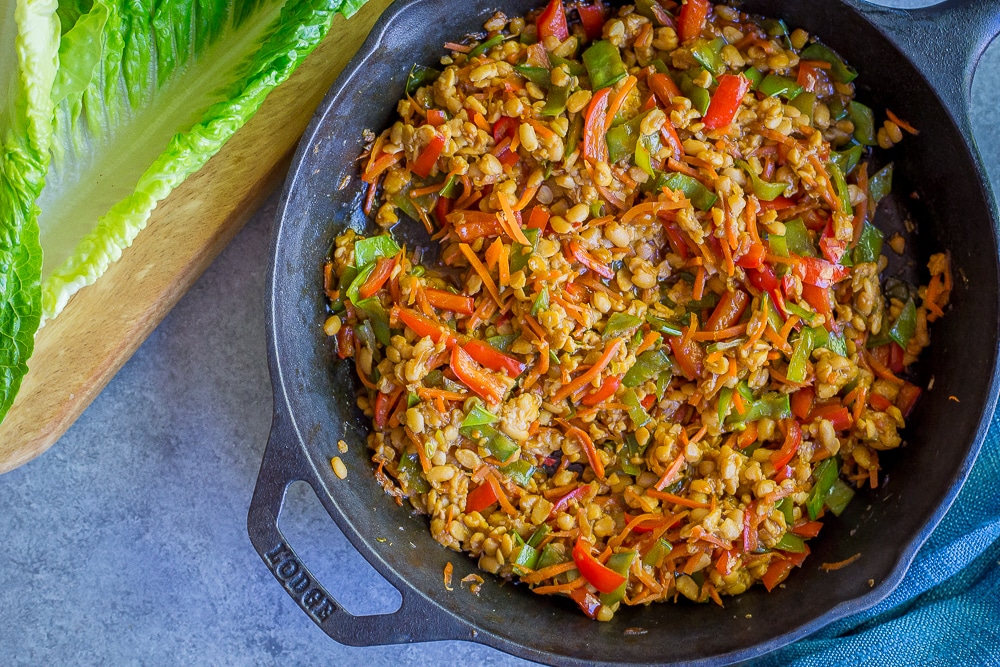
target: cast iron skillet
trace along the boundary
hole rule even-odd
[[[719,608],[714,605],[664,604],[620,610],[610,624],[588,621],[566,600],[539,597],[521,587],[489,579],[478,597],[459,587],[448,593],[441,582],[445,563],[453,562],[455,582],[476,569],[472,560],[443,548],[431,539],[425,519],[394,503],[375,482],[365,442],[367,426],[355,403],[354,364],[333,362],[321,327],[324,315],[320,268],[336,234],[348,226],[363,230],[357,160],[362,148],[362,130],[388,127],[412,62],[435,64],[443,43],[476,31],[497,8],[514,17],[540,4],[540,0],[477,0],[449,3],[432,0],[399,0],[389,8],[323,102],[301,142],[284,189],[275,230],[268,321],[269,359],[274,392],[273,426],[250,509],[248,527],[254,547],[292,598],[329,636],[346,645],[371,645],[454,639],[477,641],[530,660],[560,664],[723,663],[756,656],[802,637],[839,618],[863,610],[887,596],[899,582],[914,555],[955,498],[981,446],[997,396],[998,271],[996,209],[971,132],[968,110],[971,76],[988,42],[1000,31],[1000,5],[995,0],[954,2],[923,10],[887,10],[852,0],[747,0],[742,7],[815,33],[859,68],[858,99],[877,109],[890,108],[923,130],[918,138],[907,138],[891,155],[897,165],[895,203],[880,210],[882,227],[900,223],[900,204],[915,190],[920,199],[907,202],[919,230],[907,243],[907,270],[922,269],[933,248],[950,250],[957,282],[949,315],[933,327],[933,342],[916,373],[925,382],[933,375],[935,388],[924,395],[906,433],[910,445],[886,460],[888,482],[875,492],[865,492],[813,542],[814,556],[773,595],[757,587]],[[402,608],[391,614],[357,617],[343,610],[297,558],[276,525],[287,485],[298,479],[308,482],[348,539],[402,595]],[[341,438],[350,444],[348,481],[337,480],[328,464]],[[817,566],[862,553],[853,566],[827,573]]]

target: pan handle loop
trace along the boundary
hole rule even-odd
[[[346,611],[308,569],[282,534],[278,526],[278,519],[288,486],[297,480],[312,484],[316,474],[297,445],[295,438],[287,435],[292,429],[287,420],[276,414],[254,491],[248,517],[248,532],[253,546],[272,574],[296,603],[329,637],[342,644],[353,646],[368,646],[422,642],[449,639],[470,639],[469,631],[462,628],[446,613],[432,605],[418,592],[396,582],[391,582],[402,594],[402,606],[393,613],[363,616],[355,616]]]
[[[973,136],[970,115],[972,78],[981,58],[989,44],[1000,32],[1000,3],[980,0],[949,0],[933,6],[915,9],[903,9],[878,6],[862,0],[843,0],[864,15],[904,53],[924,75],[939,94],[947,109],[966,137]]]

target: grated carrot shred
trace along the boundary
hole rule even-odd
[[[519,224],[509,201],[505,193],[501,191],[497,191],[497,198],[501,206],[503,214],[501,220],[513,240],[525,246],[532,245],[525,235]],[[505,222],[502,218],[506,218]]]
[[[917,135],[921,132],[907,122],[900,119],[890,110],[886,108],[886,113],[889,119],[898,126],[912,135]]]
[[[575,393],[597,378],[604,369],[617,354],[624,342],[623,338],[616,338],[609,342],[599,360],[589,369],[570,382],[564,385],[553,395],[552,402],[556,403]]]
[[[502,306],[503,304],[496,285],[485,266],[483,265],[469,245],[465,243],[459,243],[460,250],[483,281],[483,285],[494,299],[498,305]]]
[[[619,89],[612,94],[608,102],[608,107],[606,113],[605,132],[610,130],[615,116],[621,108],[629,93],[635,88],[637,81],[635,76],[629,75],[623,82]]]

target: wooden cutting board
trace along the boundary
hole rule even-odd
[[[271,93],[255,116],[201,169],[161,202],[136,240],[96,283],[83,289],[72,298],[63,312],[38,332],[29,371],[5,420],[0,425],[0,474],[16,468],[49,449],[73,423],[273,190],[283,182],[294,149],[320,101],[344,66],[349,62],[390,0],[371,0],[349,21],[337,15],[327,37],[285,83]]]

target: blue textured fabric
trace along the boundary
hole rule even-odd
[[[973,471],[951,509],[917,555],[900,586],[881,603],[864,612],[836,622],[813,635],[754,662],[755,667],[775,666],[828,667],[836,665],[907,666],[1000,665],[1000,414],[998,410]]]

